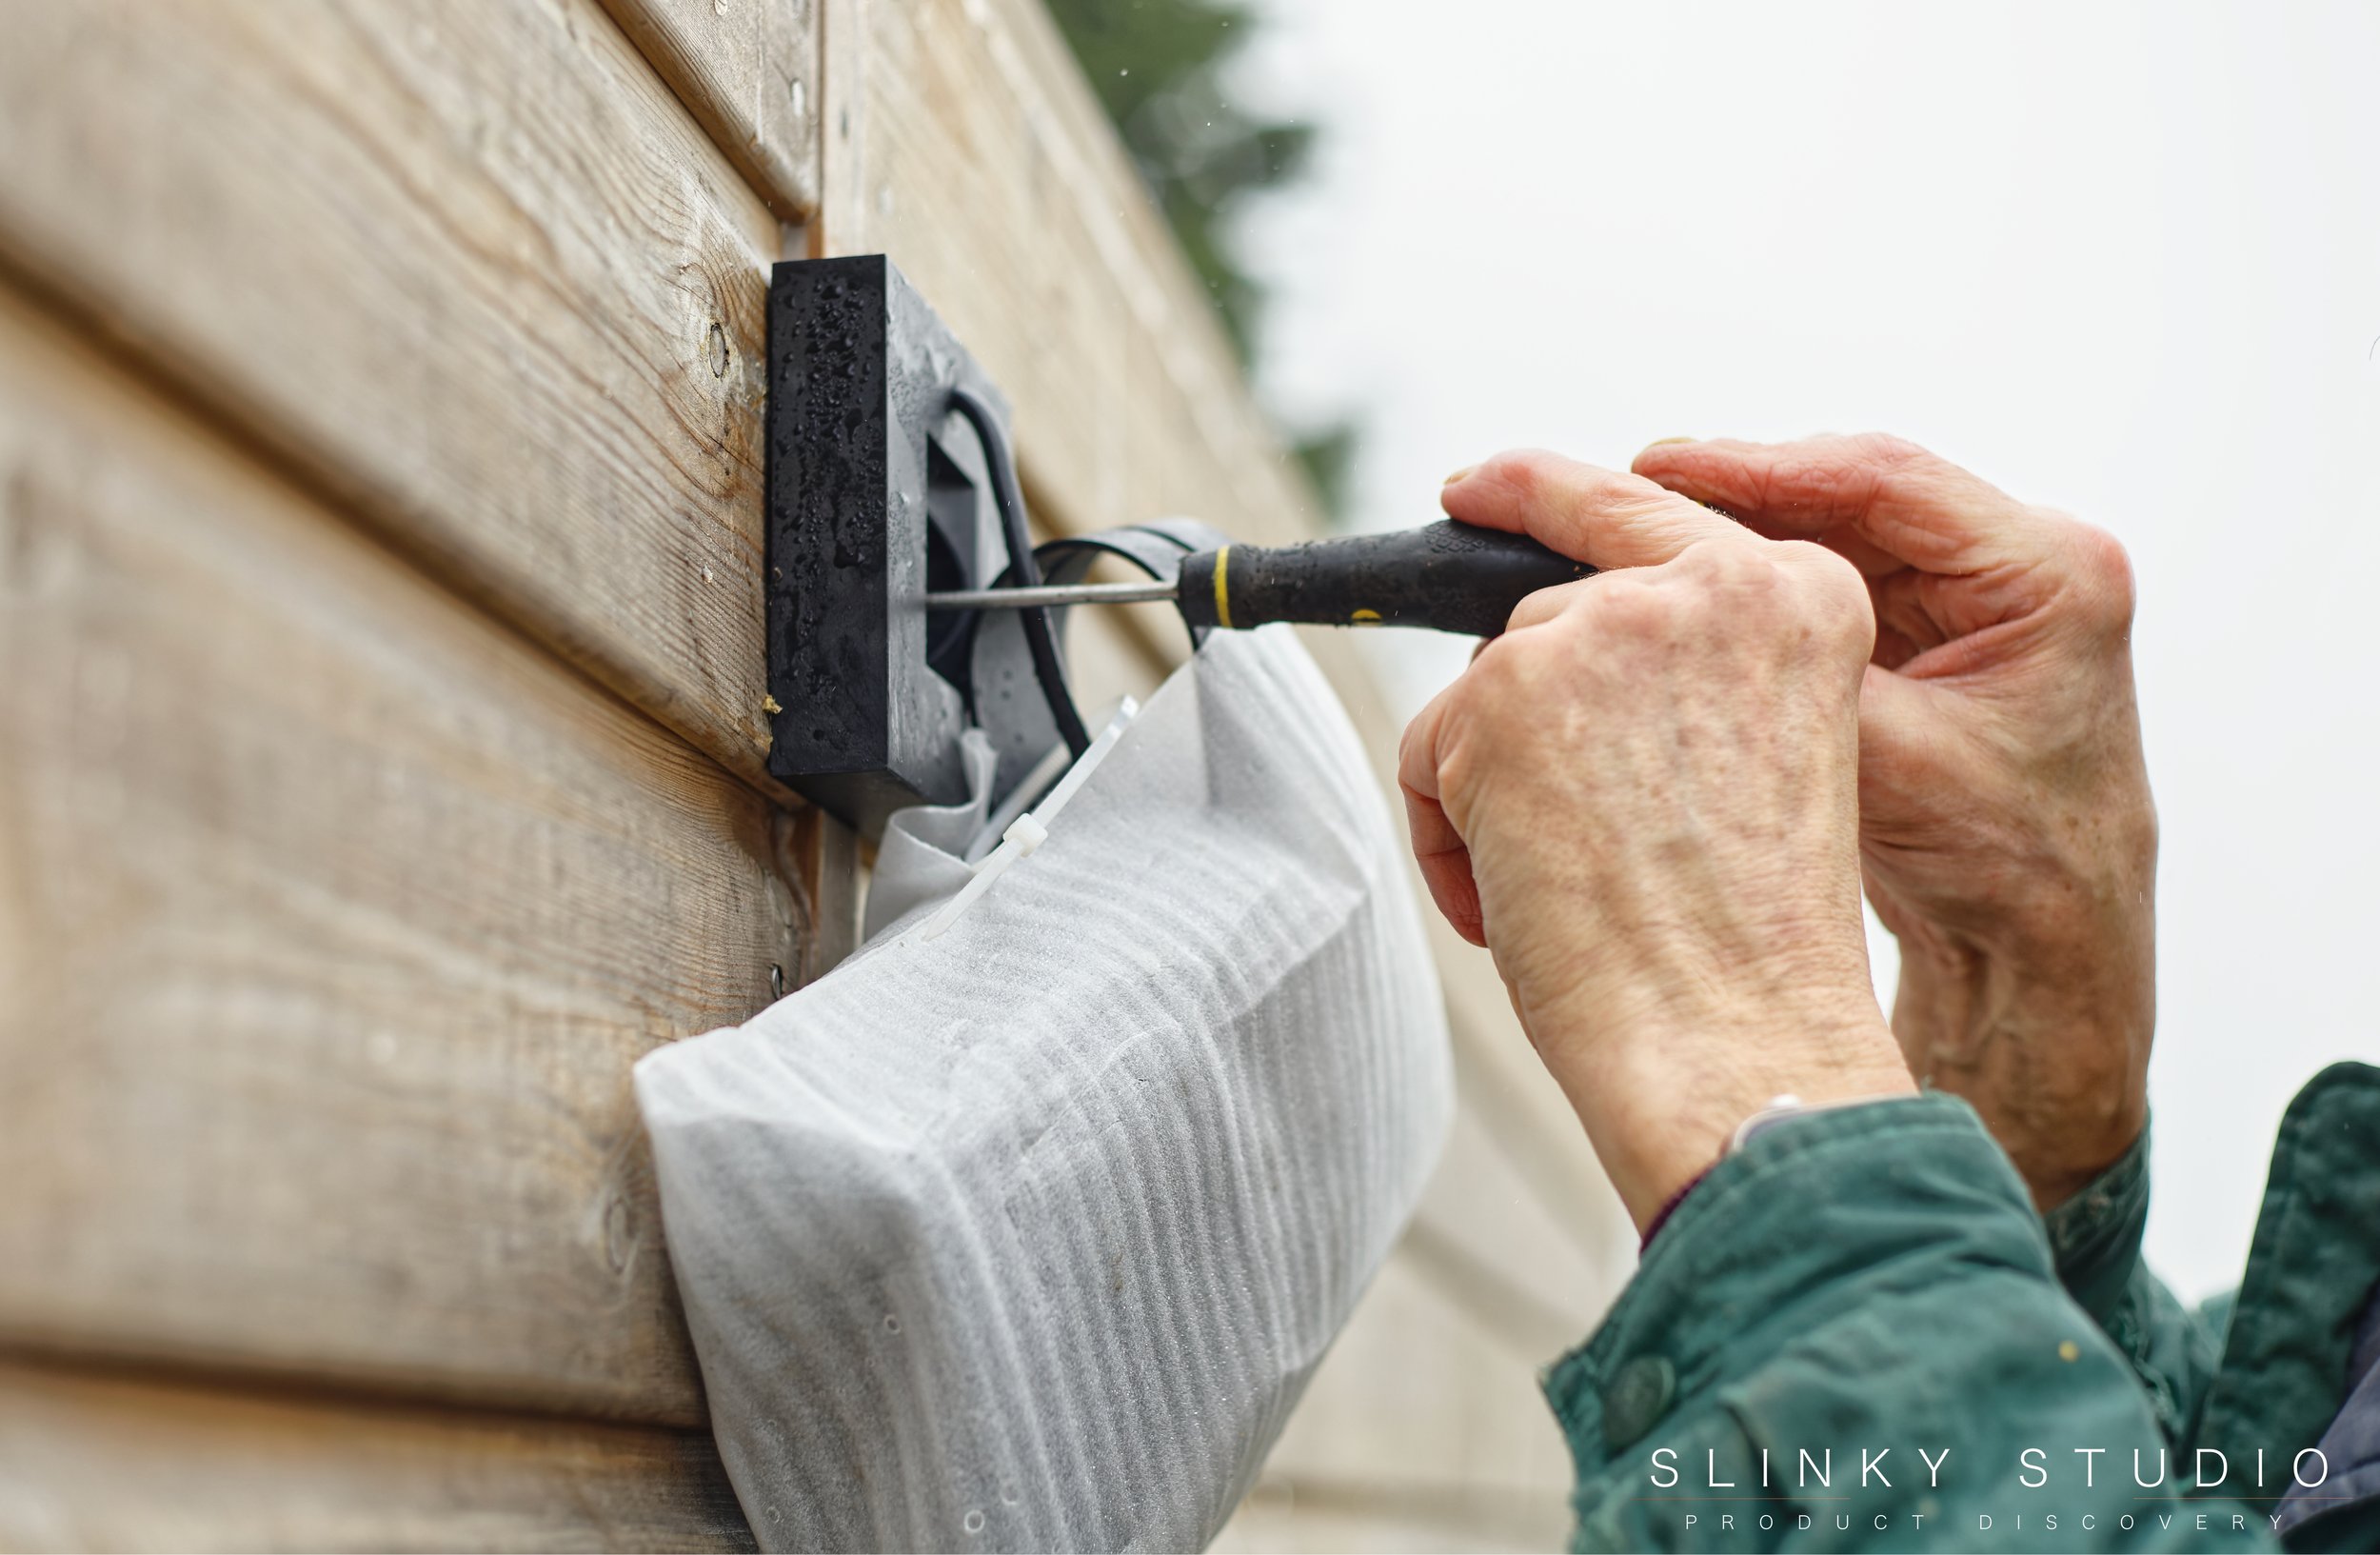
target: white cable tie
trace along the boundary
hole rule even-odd
[[[935,941],[984,893],[1002,871],[1037,849],[1049,836],[1048,827],[1119,741],[1139,710],[1137,702],[1128,696],[1102,732],[1071,766],[1048,797],[1035,809],[1021,815],[1007,827],[999,846],[976,866],[971,880],[923,925],[917,937],[922,941]]]
[[[1017,858],[1028,857],[1048,836],[1047,828],[1030,812],[1019,817],[1003,834],[1003,841],[1017,845]]]
[[[1048,793],[1075,758],[1062,741],[1054,744],[987,817],[978,838],[971,843],[965,860],[970,870],[978,867],[996,846],[1009,825],[1030,807],[1030,800]]]

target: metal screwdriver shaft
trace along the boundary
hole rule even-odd
[[[1405,626],[1478,636],[1500,633],[1522,597],[1590,575],[1596,569],[1524,536],[1441,521],[1405,531],[1330,539],[1277,548],[1233,545],[1184,556],[1175,581],[1028,587],[928,594],[928,609],[994,608],[1173,601],[1192,629],[1246,628],[1277,622],[1347,626]]]
[[[926,608],[942,610],[998,608],[1055,608],[1084,604],[1126,604],[1177,600],[1180,585],[1169,579],[1108,584],[1057,585],[930,593],[925,598]]]

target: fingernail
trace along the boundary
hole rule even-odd
[[[1655,440],[1647,445],[1646,449],[1671,445],[1696,443],[1701,439],[1689,436],[1666,436]]]
[[[1470,465],[1461,468],[1445,477],[1442,486],[1451,486],[1464,480],[1478,468],[1478,465]]]

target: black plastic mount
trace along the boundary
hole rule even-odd
[[[864,835],[878,836],[890,811],[914,803],[954,804],[967,797],[959,740],[969,720],[966,691],[972,618],[929,618],[921,604],[926,590],[988,588],[1006,565],[984,452],[971,429],[948,408],[952,388],[964,385],[1007,421],[1006,402],[885,256],[873,255],[781,263],[772,271],[765,449],[766,631],[772,714],[771,773]]]

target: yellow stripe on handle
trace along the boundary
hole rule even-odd
[[[1214,599],[1218,623],[1223,629],[1232,629],[1232,624],[1229,608],[1227,579],[1227,564],[1230,548],[1227,544],[1216,551],[1214,567]]]

